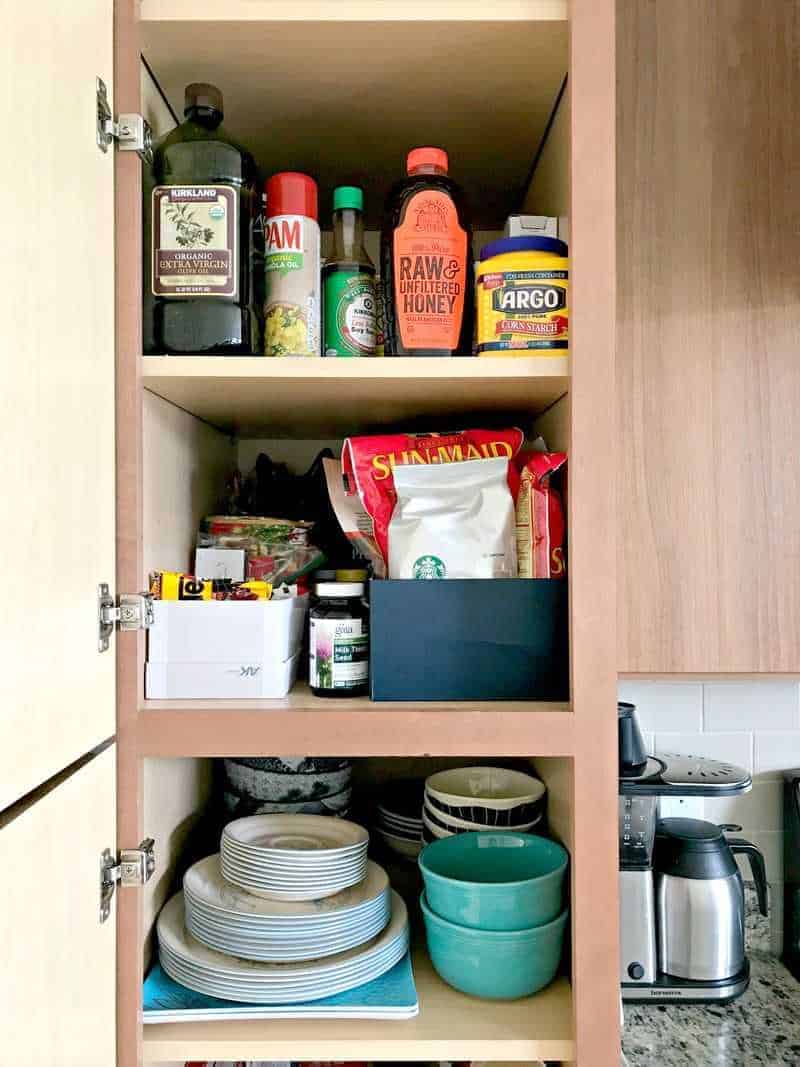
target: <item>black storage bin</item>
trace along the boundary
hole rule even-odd
[[[566,580],[538,579],[472,580],[374,580],[370,589],[371,696],[374,701],[493,700],[568,700],[568,593]]]

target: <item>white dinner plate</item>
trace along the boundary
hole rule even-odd
[[[157,921],[157,935],[168,951],[194,965],[234,977],[264,980],[287,980],[323,972],[327,974],[334,973],[341,967],[350,965],[354,960],[361,960],[379,954],[408,926],[407,909],[401,897],[392,890],[392,920],[380,936],[367,944],[317,966],[310,964],[275,965],[238,960],[205,948],[187,933],[184,920],[184,902],[182,893],[175,894],[162,909]]]
[[[394,964],[404,953],[408,940],[408,920],[404,902],[396,893],[392,894],[393,915],[389,924],[380,934],[363,945],[321,960],[272,963],[240,959],[208,948],[196,940],[185,928],[183,895],[179,893],[168,902],[159,916],[157,930],[163,965],[168,974],[192,988],[208,991],[212,985],[231,999],[271,1002],[288,1002],[328,995],[370,980]]]
[[[407,942],[400,941],[384,959],[375,962],[363,971],[316,984],[311,984],[295,992],[284,990],[280,992],[253,990],[249,987],[231,986],[217,981],[207,976],[184,971],[178,962],[166,955],[161,956],[162,967],[175,980],[196,991],[228,1000],[259,1004],[277,1003],[282,1004],[302,1003],[327,997],[361,986],[373,981],[391,969],[408,951]]]

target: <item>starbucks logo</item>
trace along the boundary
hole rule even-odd
[[[433,555],[424,555],[416,560],[413,566],[413,575],[414,579],[441,579],[445,577],[446,573],[446,567],[443,561],[439,558]]]

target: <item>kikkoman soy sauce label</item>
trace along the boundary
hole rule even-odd
[[[450,197],[440,191],[428,190],[413,195],[408,202],[403,220],[394,233],[393,254],[395,311],[402,343],[408,349],[455,350],[458,345],[464,306],[467,269],[467,236],[458,219],[456,209]]]
[[[325,356],[371,356],[375,354],[376,334],[376,306],[374,278],[370,275],[339,270],[331,273],[325,278],[323,295],[325,350]]]
[[[153,232],[152,293],[158,296],[236,296],[238,288],[237,217],[237,192],[228,186],[201,185],[197,186],[157,186],[153,192]]]

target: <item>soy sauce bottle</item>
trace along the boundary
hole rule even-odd
[[[152,170],[144,176],[144,277],[143,340],[145,353],[189,354],[194,353],[245,355],[257,353],[260,339],[260,315],[254,292],[253,253],[257,171],[252,156],[231,139],[221,126],[223,115],[222,93],[213,85],[195,83],[185,87],[185,121],[165,136],[155,148]]]
[[[412,149],[407,158],[407,177],[393,188],[387,201],[381,245],[381,274],[384,293],[386,324],[385,356],[441,356],[472,355],[474,291],[471,245],[471,229],[460,188],[448,175],[448,156],[444,150],[432,147]]]

